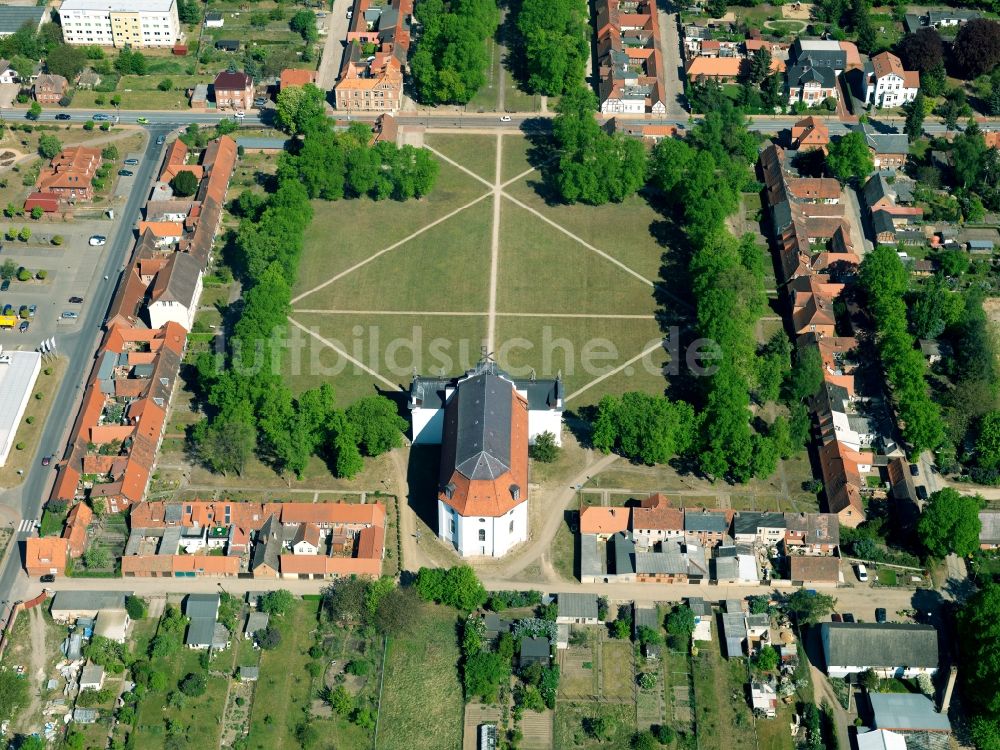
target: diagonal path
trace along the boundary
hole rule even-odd
[[[357,263],[311,289],[302,293],[290,300],[291,305],[337,281],[391,251],[405,244],[411,240],[484,200],[493,193],[488,192],[426,225],[400,240]]]
[[[493,189],[493,215],[491,241],[491,254],[489,300],[486,352],[492,354],[495,349],[497,289],[498,278],[500,230],[500,214],[503,193],[500,184],[501,177],[502,135],[498,134],[496,146],[495,177]]]
[[[370,368],[356,358],[352,356],[329,340],[303,325],[289,316],[288,321],[294,326],[328,347],[342,356],[348,361],[364,371],[368,373],[393,390],[403,390],[400,385],[389,380],[384,377],[376,371]]]
[[[608,378],[624,370],[645,356],[663,346],[663,341],[658,341],[618,367],[596,378],[589,383],[583,386],[565,398],[566,403]]]
[[[425,143],[423,147],[430,151],[444,161],[455,167],[464,173],[472,177],[489,188],[492,192],[496,187],[496,183],[488,180],[482,177],[456,161],[429,145]],[[499,141],[503,136],[498,134],[498,145],[497,149],[498,153],[497,163],[499,164],[499,149],[500,151]]]

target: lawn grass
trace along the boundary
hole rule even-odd
[[[486,180],[493,182],[495,178],[497,136],[481,134],[452,134],[436,133],[425,135],[425,145],[434,148]]]
[[[632,701],[634,694],[635,677],[634,672],[634,652],[631,641],[606,641],[601,644],[602,652],[602,698],[610,700]]]
[[[528,153],[531,147],[529,141],[521,136],[504,136],[502,143],[501,162],[501,179],[505,182],[516,177],[532,167],[528,159]]]
[[[482,312],[488,309],[490,274],[490,236],[492,220],[492,204],[487,200],[470,207],[302,300],[295,306],[311,309]]]
[[[446,607],[423,604],[413,615],[406,633],[390,638],[386,660],[379,723],[378,745],[385,750],[453,750],[462,745],[463,710],[462,690],[458,677],[459,651],[456,632],[457,620],[455,611]]]
[[[554,723],[554,749],[559,750],[598,748],[614,748],[618,750],[629,747],[629,741],[635,730],[635,704],[617,704],[593,702],[577,702],[559,701],[556,707]],[[609,719],[614,729],[605,741],[599,740],[588,735],[584,729],[584,720],[602,717]]]
[[[182,73],[168,75],[122,76],[115,91],[110,93],[90,90],[79,90],[74,94],[72,106],[76,108],[92,108],[96,111],[114,109],[110,102],[112,95],[121,97],[120,109],[141,111],[152,110],[186,110],[189,106],[186,90],[200,83],[209,83],[209,77],[189,75]],[[170,91],[161,91],[156,86],[167,77],[174,84]],[[103,99],[104,105],[95,103],[98,98]]]
[[[549,549],[549,553],[552,565],[558,574],[567,580],[577,580],[575,559],[577,552],[577,536],[570,528],[567,522],[563,519],[560,523]]]
[[[882,585],[887,586],[896,586],[898,582],[897,572],[895,570],[887,568],[880,568],[876,574],[878,582]]]
[[[498,101],[500,90],[499,83],[502,61],[502,56],[500,48],[494,39],[486,39],[488,67],[485,71],[486,77],[485,83],[480,88],[465,107],[465,112],[481,112],[496,111],[498,107]]]
[[[508,112],[539,112],[541,108],[541,96],[537,94],[530,94],[521,90],[517,85],[517,79],[508,72],[504,82],[504,110]],[[550,107],[554,105],[550,100]]]
[[[314,218],[306,229],[298,278],[294,290],[295,295],[310,289],[436,220],[486,193],[486,187],[448,163],[442,163],[436,185],[430,194],[422,199],[403,202],[389,201],[374,201],[367,198],[336,201],[313,201]]]
[[[500,264],[497,302],[499,311],[598,313],[614,312],[620,314],[653,314],[655,307],[654,288],[517,205],[505,201],[501,206]]]
[[[693,670],[695,691],[696,718],[699,744],[704,747],[755,750],[752,716],[745,700],[743,686],[746,676],[745,667],[741,659],[729,664],[720,654],[717,637],[713,631],[713,641],[709,643],[699,643],[699,655],[694,658]],[[742,677],[742,682],[734,679],[738,674]]]

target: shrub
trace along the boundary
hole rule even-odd
[[[47,367],[43,370],[43,374],[47,376],[51,375],[53,373],[53,369],[51,367]]]
[[[15,449],[19,451],[23,451],[25,448],[25,443],[23,442],[19,442],[15,444]]]
[[[61,235],[54,235],[51,239],[51,243],[56,246],[61,246],[64,242],[64,237]]]
[[[40,270],[36,272],[36,279],[41,280],[45,280],[47,277],[47,270],[43,269]]]
[[[32,234],[30,227],[23,227],[20,231],[18,235],[19,239],[24,242],[27,242],[30,238]]]
[[[270,650],[275,648],[281,643],[281,634],[279,630],[272,626],[268,626],[265,630],[259,631],[256,635],[259,644],[262,649]]]
[[[26,424],[30,425],[34,423],[35,419],[33,416],[28,416],[25,420]]]
[[[92,131],[95,127],[95,121],[89,120],[84,123],[83,128],[86,131]]]
[[[32,274],[26,268],[21,268],[18,272],[17,276],[18,280],[24,282],[29,280],[32,278]]]
[[[352,660],[346,665],[345,670],[350,674],[356,676],[363,676],[368,674],[371,669],[371,663],[365,660]]]
[[[173,83],[171,79],[165,78],[159,82],[157,86],[158,90],[166,92],[173,90]]]
[[[36,392],[34,396],[35,399],[40,401],[44,398],[44,394],[40,392]]]
[[[102,150],[102,159],[112,161],[116,161],[119,157],[119,152],[116,146],[112,144],[105,146]]]
[[[202,673],[190,673],[181,680],[178,686],[182,693],[190,697],[198,697],[205,693],[207,686],[207,677]]]
[[[147,614],[147,604],[143,598],[135,596],[128,596],[126,599],[126,610],[130,618],[134,620],[144,619]]]
[[[31,209],[30,215],[32,219],[37,220],[41,218],[44,214],[44,210],[39,206],[36,206]]]

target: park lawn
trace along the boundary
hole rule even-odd
[[[508,112],[539,112],[541,108],[541,95],[527,93],[518,87],[516,77],[508,72],[504,81],[504,110]],[[553,105],[554,99],[550,99],[550,109]]]
[[[501,178],[503,182],[514,179],[533,167],[529,160],[529,153],[531,149],[531,143],[523,136],[505,135],[502,140],[501,163]]]
[[[631,641],[604,641],[601,646],[602,650],[602,695],[604,699],[613,700],[629,701],[633,699],[635,681],[634,658],[634,651]]]
[[[506,200],[501,206],[500,249],[497,305],[499,311],[514,312],[653,314],[656,308],[653,286],[591,250],[531,213]]]
[[[660,339],[659,329],[655,320],[548,317],[515,317],[499,315],[497,321],[497,351],[499,364],[518,376],[529,376],[532,368],[538,378],[551,378],[561,374],[568,396],[574,396],[574,408],[581,404],[596,403],[603,394],[637,390],[658,394],[662,392],[666,383],[660,369],[663,361],[662,351],[658,350],[576,395],[576,391],[592,383],[598,378],[620,367]],[[613,302],[609,295],[608,307],[613,310]],[[631,489],[633,485],[618,485]]]
[[[423,227],[486,194],[487,188],[475,179],[449,164],[440,162],[440,170],[434,189],[422,199],[399,202],[390,200],[376,201],[366,198],[335,201],[313,201],[314,217],[305,232],[304,245],[297,282],[293,292],[300,295],[375,253],[405,238]]]
[[[554,750],[563,750],[597,748],[614,748],[618,750],[629,746],[629,741],[635,730],[635,703],[618,704],[594,702],[577,702],[559,701],[556,706],[554,724]],[[614,729],[607,740],[601,741],[587,735],[583,727],[583,720],[604,717],[611,721]],[[702,747],[709,748],[704,743]]]
[[[488,309],[490,274],[490,237],[492,221],[492,202],[486,199],[448,219],[303,299],[295,307],[309,309],[413,311],[424,312],[483,312]]]
[[[435,149],[491,183],[495,180],[497,136],[477,134],[450,134],[438,133],[425,135],[425,145]]]
[[[424,604],[415,613],[406,632],[389,640],[380,708],[378,746],[387,750],[455,750],[462,745],[463,709],[462,689],[458,675],[459,649],[456,630],[457,620],[456,612],[446,607]]]
[[[720,654],[717,637],[713,631],[713,642],[699,644],[699,654],[694,659],[693,667],[697,729],[701,746],[716,748],[756,750],[752,725],[753,718],[746,703],[744,685],[746,678],[746,667],[741,659],[728,664]],[[742,676],[742,681],[733,678]]]
[[[603,206],[548,204],[538,192],[541,181],[540,173],[532,173],[504,188],[508,194],[534,209],[578,237],[613,257],[644,278],[653,281],[659,280],[662,256],[671,249],[659,242],[653,233],[663,231],[664,221],[642,195],[632,195],[620,203],[610,203]]]
[[[179,727],[178,733],[186,738],[191,747],[213,747],[218,745],[221,727],[218,720],[224,709],[228,682],[226,678],[210,675],[207,680],[207,688],[204,694],[196,698],[184,697],[183,705],[170,707],[167,702],[167,695],[175,691],[179,682],[189,673],[204,671],[199,663],[200,652],[181,646],[179,651],[167,659],[161,660],[155,665],[167,672],[167,688],[163,693],[149,690],[137,708],[136,727],[137,747],[148,748],[164,748],[169,746],[166,726]],[[225,651],[213,663],[213,669],[225,669],[230,657]]]
[[[487,316],[455,315],[442,316],[410,315],[327,315],[292,312],[293,319],[357,359],[401,388],[408,387],[414,368],[420,373],[458,373],[469,369],[480,359],[487,328]],[[338,404],[346,406],[358,398],[388,389],[388,385],[345,359],[338,353],[312,337],[291,327],[306,343],[298,362],[288,356],[282,364],[282,374],[293,392],[297,393],[325,382],[331,382],[336,392]]]

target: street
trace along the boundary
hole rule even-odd
[[[136,187],[129,195],[126,205],[110,229],[102,264],[74,331],[58,335],[55,339],[59,353],[68,359],[67,370],[41,434],[39,456],[49,452],[62,456],[79,407],[83,382],[91,367],[107,310],[134,241],[134,227],[157,172],[164,146],[155,145],[157,136],[167,134],[171,128],[154,126],[148,129],[149,137],[140,165],[135,168],[134,183]],[[23,484],[0,494],[0,503],[12,509],[20,519],[38,519],[55,477],[54,465],[44,468],[37,459],[28,471]],[[22,542],[30,533],[18,532],[12,540],[10,553],[0,575],[0,618],[4,617],[11,602],[37,594],[37,587],[28,590],[28,580],[22,569]]]

